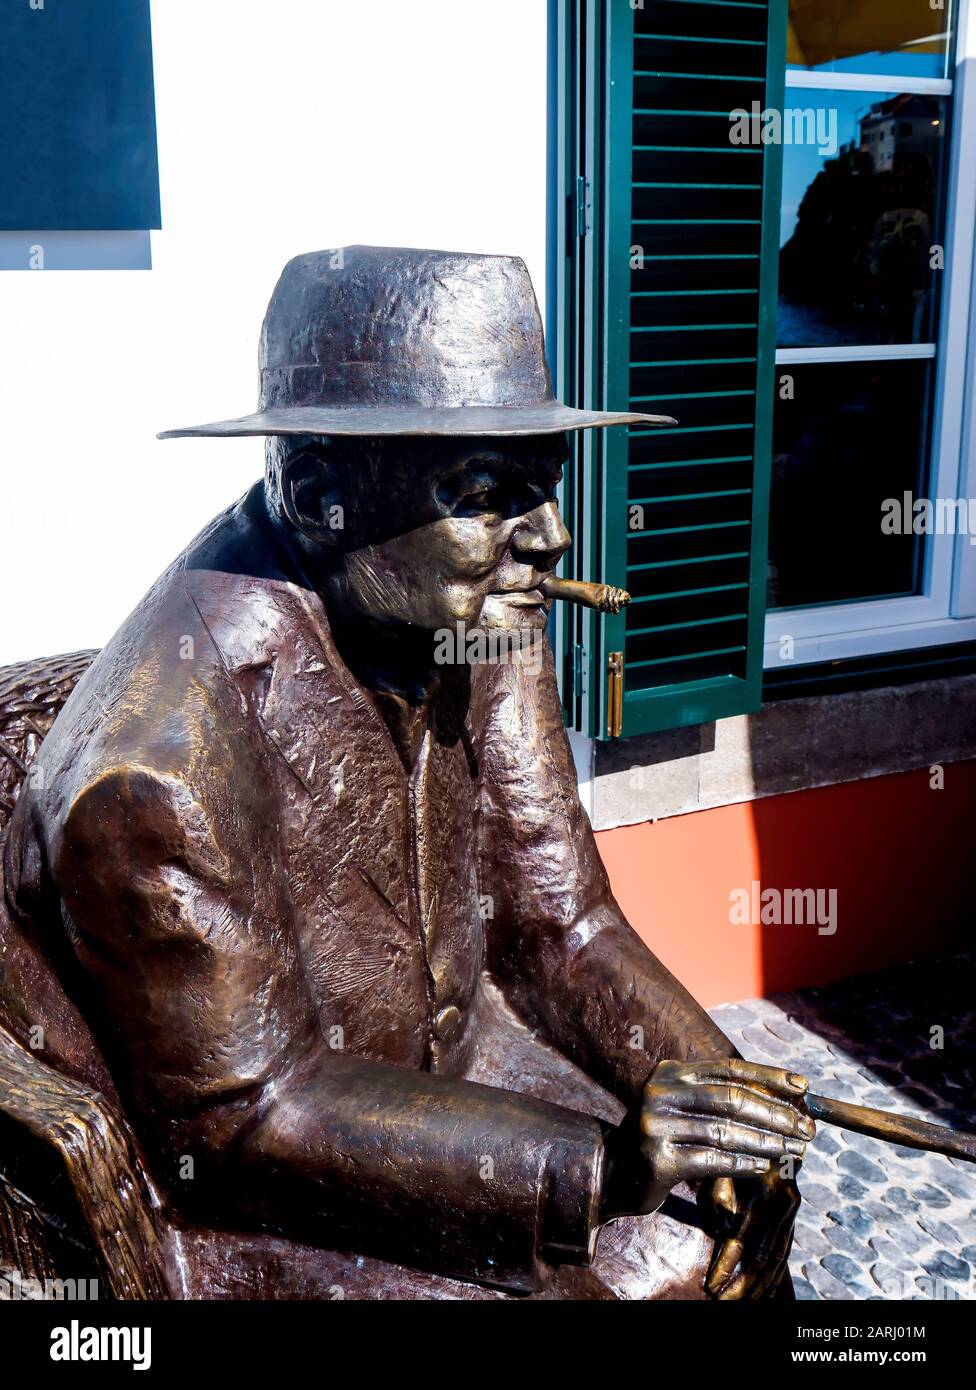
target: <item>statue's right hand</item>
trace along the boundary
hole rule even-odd
[[[677,1182],[763,1174],[786,1157],[801,1161],[816,1127],[797,1105],[808,1087],[806,1079],[793,1073],[733,1058],[724,1061],[660,1062],[645,1085],[640,1103],[621,1126],[617,1143],[610,1146],[610,1166],[605,1187],[605,1216],[654,1211]]]

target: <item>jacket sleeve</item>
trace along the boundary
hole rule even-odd
[[[669,1058],[732,1057],[736,1050],[685,989],[644,944],[625,919],[612,894],[588,818],[580,802],[571,750],[563,723],[551,652],[545,643],[545,660],[533,662],[518,652],[510,662],[482,668],[485,682],[480,694],[482,797],[480,832],[480,891],[492,903],[488,926],[488,964],[515,1009],[585,1071],[630,1105],[658,1061]]]
[[[241,799],[217,803],[217,791],[133,763],[108,769],[76,795],[52,850],[52,872],[66,911],[66,923],[109,1057],[139,1132],[180,1208],[205,1220],[244,1221],[304,1240],[517,1290],[535,1288],[547,1262],[587,1262],[593,1251],[602,1176],[604,1126],[590,1117],[502,1090],[382,1064],[331,1050],[319,1026],[300,958],[273,824],[259,782],[242,778]]]

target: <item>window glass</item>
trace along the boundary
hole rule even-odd
[[[954,16],[954,0],[944,0],[943,8],[932,7],[927,0],[789,0],[788,61],[789,67],[824,71],[868,73],[894,77],[939,78],[947,77],[951,27]]]
[[[855,91],[815,91],[791,88],[787,100],[793,114],[788,130],[798,138],[785,146],[777,338],[781,347],[931,342],[935,339],[944,234],[948,99],[928,95]]]
[[[786,608],[916,593],[919,589],[922,537],[883,530],[884,503],[892,498],[908,516],[903,497],[924,498],[929,450],[932,364],[924,361],[868,362],[789,365],[777,368],[777,399],[774,424],[770,541],[769,607]]]

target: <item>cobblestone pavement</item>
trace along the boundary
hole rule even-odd
[[[976,958],[956,957],[947,960],[917,963],[880,974],[855,977],[827,987],[718,1007],[711,1014],[747,1059],[795,1069],[810,1077],[811,1089],[826,1096],[912,1115],[959,1129],[976,1130]],[[790,1263],[798,1299],[976,1299],[976,1165],[881,1142],[822,1124],[797,1177],[803,1199]],[[931,1046],[939,1041],[938,1028],[945,1030],[942,1049]]]

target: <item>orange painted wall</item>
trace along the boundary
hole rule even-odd
[[[944,790],[933,790],[927,770],[769,798],[598,833],[598,843],[621,908],[649,946],[705,1006],[831,982],[840,977],[974,944],[973,890],[976,883],[976,761],[946,766]],[[819,936],[816,925],[731,925],[730,893],[757,880],[764,887],[837,889],[837,932]]]

